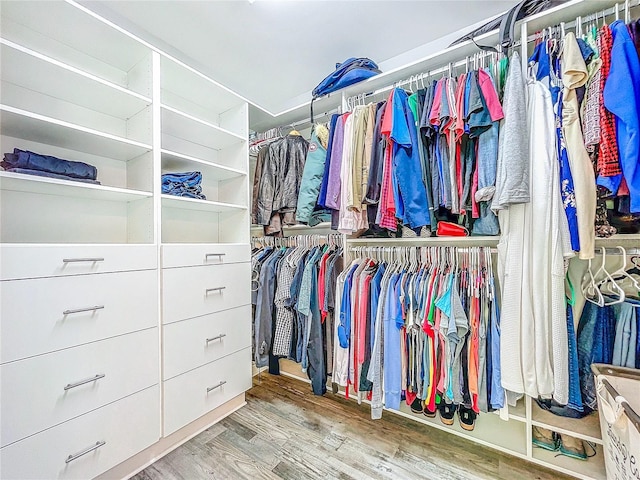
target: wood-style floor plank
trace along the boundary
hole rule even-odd
[[[183,445],[135,476],[133,480],[189,480],[214,479],[313,480],[317,479],[372,480],[426,479],[431,480],[510,480],[514,479],[561,480],[570,478],[400,416],[385,411],[381,420],[371,421],[369,407],[330,393],[322,397],[312,395],[309,385],[293,379],[264,374],[254,380],[254,386],[247,394],[247,405]]]

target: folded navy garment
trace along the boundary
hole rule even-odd
[[[8,168],[10,169],[5,169],[6,171],[16,173],[26,174],[45,177],[66,180],[100,185],[99,181],[95,180],[76,178],[63,175],[56,174],[48,172],[37,170],[18,168]]]
[[[0,165],[7,170],[18,168],[46,172],[50,173],[78,179],[93,180],[97,180],[97,171],[96,167],[85,163],[60,159],[56,157],[43,155],[15,148],[13,153],[5,153],[4,160]]]
[[[162,174],[162,193],[172,195],[200,199],[205,200],[206,198],[202,191],[201,186],[202,176],[201,172],[193,171],[195,172],[173,173]]]

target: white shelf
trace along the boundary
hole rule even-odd
[[[162,167],[163,171],[185,171],[198,170],[204,173],[207,172],[210,180],[226,180],[248,175],[247,173],[237,169],[214,163],[208,162],[205,160],[171,151],[166,149],[161,149],[162,161]]]
[[[0,130],[3,135],[60,147],[80,152],[84,152],[125,161],[141,155],[152,149],[150,145],[120,137],[53,118],[0,104]],[[7,146],[2,146],[6,150]]]
[[[347,243],[354,245],[397,245],[442,246],[461,246],[465,247],[478,246],[484,246],[495,247],[499,241],[500,236],[469,236],[467,237],[434,237],[422,238],[418,237],[414,238],[347,238]]]
[[[239,97],[228,89],[199,73],[164,56],[161,59],[161,100],[163,104],[179,109],[184,109],[189,105],[199,106],[204,110],[211,112],[216,116],[229,110],[243,105],[244,100]]]
[[[596,445],[596,455],[586,460],[575,459],[564,455],[559,455],[559,452],[554,452],[535,447],[533,449],[532,456],[536,463],[549,467],[585,480],[604,480],[607,478],[605,464],[604,452],[601,445]],[[592,449],[586,445],[585,450],[588,455],[593,453]]]
[[[539,407],[537,403],[532,400],[532,424],[544,428],[554,431],[561,434],[566,434],[599,444],[603,443],[598,413],[594,412],[580,419],[569,418],[556,415]]]
[[[595,242],[596,250],[596,254],[598,254],[598,247],[611,247],[622,246],[626,248],[636,248],[640,249],[640,234],[616,234],[612,236],[607,238],[596,238]]]
[[[151,99],[69,65],[63,63],[5,39],[0,39],[0,58],[2,62],[2,80],[31,90],[125,120],[133,116],[151,104]],[[8,99],[4,94],[1,102],[15,104],[19,103],[21,99]]]
[[[248,208],[240,205],[213,201],[188,198],[162,194],[162,206],[166,207],[183,209],[216,213],[221,213],[246,210]]]
[[[162,132],[172,136],[187,140],[194,143],[202,145],[215,150],[220,150],[230,146],[244,142],[245,138],[211,123],[202,120],[169,106],[162,105]]]
[[[284,232],[291,231],[312,231],[330,229],[331,227],[331,222],[322,222],[312,227],[304,224],[288,225],[283,225],[282,227]],[[258,229],[262,230],[264,226],[257,224],[252,224],[251,227],[253,229]],[[338,234],[335,230],[333,233]]]
[[[51,195],[56,195],[68,197],[119,202],[128,202],[150,197],[154,194],[150,192],[146,192],[86,183],[67,180],[63,180],[32,175],[0,171],[0,189],[4,190]]]
[[[81,68],[126,87],[127,83],[127,74],[143,59],[149,56],[151,49],[144,44],[92,15],[81,6],[69,2],[55,1],[15,1],[2,3],[2,36],[61,61]]]

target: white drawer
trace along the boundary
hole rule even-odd
[[[7,480],[48,479],[87,479],[92,478],[120,463],[158,441],[160,435],[158,386],[152,387],[11,445],[0,450],[0,477]],[[99,442],[106,442],[102,446],[73,460],[69,457],[95,446]]]
[[[249,389],[252,383],[251,372],[251,349],[247,348],[164,382],[164,436],[172,433],[227,401]]]
[[[8,281],[1,283],[0,312],[0,359],[2,363],[77,345],[158,325],[158,307],[157,270],[141,271],[95,275]],[[68,311],[97,307],[105,308],[74,313]]]
[[[162,246],[162,268],[170,268],[186,266],[217,265],[231,263],[250,262],[251,251],[249,244],[166,244]]]
[[[162,270],[163,282],[163,323],[169,323],[236,307],[250,304],[250,263],[237,263],[237,264],[166,269]]]
[[[4,446],[58,424],[158,383],[159,377],[158,327],[147,330],[24,360],[0,366],[2,399],[0,410],[2,421],[0,444]]]
[[[86,274],[149,269],[157,269],[157,251],[155,246],[151,245],[67,245],[63,246],[55,245],[12,245],[0,245],[0,280]]]
[[[164,379],[168,379],[242,349],[251,346],[251,306],[245,306],[170,324],[163,327]]]

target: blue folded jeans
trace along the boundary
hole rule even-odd
[[[81,162],[72,161],[56,158],[57,157],[43,155],[15,148],[13,153],[5,153],[3,162],[1,163],[2,167],[8,170],[18,168],[46,172],[67,177],[89,180],[97,180],[97,170],[94,166]]]
[[[200,199],[205,200],[206,198],[202,192],[201,185],[202,176],[201,172],[195,172],[175,173],[162,174],[162,193],[172,195]]]
[[[78,178],[62,175],[56,174],[44,171],[33,170],[29,169],[17,168],[9,168],[5,171],[16,173],[32,175],[65,180],[87,183],[100,185],[100,182],[96,180]]]

